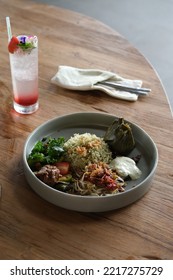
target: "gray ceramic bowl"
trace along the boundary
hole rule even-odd
[[[44,199],[60,207],[72,210],[84,212],[100,212],[114,210],[128,205],[139,199],[149,190],[158,162],[158,152],[155,144],[148,134],[138,126],[132,123],[131,125],[136,143],[135,149],[131,152],[130,156],[142,155],[138,165],[142,172],[142,176],[137,180],[128,182],[125,192],[114,195],[98,197],[92,196],[81,196],[68,194],[54,189],[50,187],[38,179],[31,170],[27,162],[27,158],[36,142],[46,136],[57,137],[63,136],[67,139],[75,133],[86,133],[84,132],[94,133],[98,136],[103,136],[109,125],[115,120],[116,116],[100,113],[76,113],[58,117],[43,124],[33,131],[28,138],[25,144],[23,155],[25,176],[32,189],[40,196]]]

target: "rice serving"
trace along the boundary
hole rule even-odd
[[[64,145],[64,149],[66,152],[66,160],[70,162],[72,167],[75,168],[85,169],[85,168],[88,164],[101,162],[108,163],[112,160],[112,154],[107,144],[103,139],[103,138],[98,137],[94,134],[86,133],[82,134],[74,134],[74,136],[69,139]]]

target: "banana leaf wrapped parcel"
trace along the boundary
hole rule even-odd
[[[114,120],[114,121],[108,128],[104,136],[104,140],[109,146],[109,147],[114,154],[117,155],[126,155],[130,153],[133,149],[135,146],[135,142],[131,127],[129,123],[125,122],[123,118],[118,118]]]

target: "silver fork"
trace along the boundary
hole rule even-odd
[[[130,92],[130,93],[134,93],[140,95],[147,95],[150,91],[151,93],[151,89],[147,88],[133,87],[128,86],[117,83],[111,82],[104,81],[96,83],[98,84],[103,85],[118,89]]]

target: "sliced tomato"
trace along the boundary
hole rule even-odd
[[[63,175],[67,175],[69,172],[70,166],[69,162],[58,162],[57,161],[56,166],[60,171],[60,174]]]
[[[17,49],[18,47],[19,41],[17,37],[13,36],[10,41],[8,45],[8,49],[10,53],[14,53]]]

